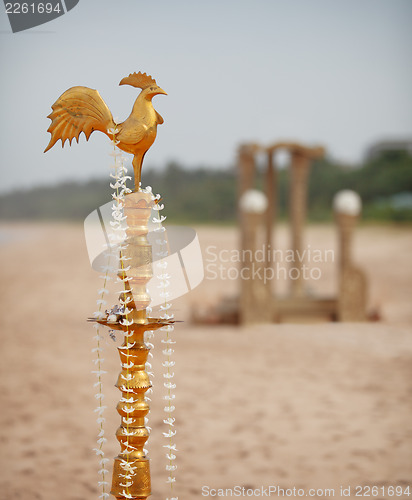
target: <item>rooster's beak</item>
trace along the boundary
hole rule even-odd
[[[168,95],[162,88],[158,87],[156,91],[156,94],[159,94]]]

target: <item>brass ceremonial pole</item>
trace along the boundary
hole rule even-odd
[[[111,494],[119,500],[128,499],[146,499],[151,493],[149,460],[145,457],[144,446],[150,434],[145,426],[145,418],[149,411],[149,405],[145,398],[145,393],[151,386],[145,366],[150,348],[144,343],[144,333],[148,330],[155,330],[171,323],[170,321],[146,317],[146,309],[151,301],[145,286],[152,277],[152,257],[151,246],[147,240],[148,222],[153,204],[152,194],[138,191],[125,196],[124,212],[127,218],[127,237],[120,252],[120,262],[127,270],[120,270],[118,275],[121,280],[125,280],[125,289],[119,300],[125,308],[124,319],[114,323],[98,319],[99,323],[124,332],[125,338],[123,345],[118,348],[122,367],[116,385],[123,394],[117,406],[117,410],[121,418],[121,423],[116,435],[121,447],[121,453],[115,458]]]
[[[119,455],[115,458],[111,494],[119,500],[133,499],[138,500],[146,499],[151,493],[149,461],[145,454],[144,446],[149,436],[145,423],[145,418],[149,411],[149,406],[144,394],[151,386],[145,367],[149,350],[144,340],[145,331],[154,330],[169,325],[174,321],[147,317],[146,309],[151,300],[145,287],[152,277],[152,250],[147,238],[149,217],[155,201],[152,195],[140,189],[141,169],[144,155],[154,142],[158,124],[163,124],[163,118],[153,109],[152,98],[158,94],[166,94],[149,75],[140,72],[131,74],[119,83],[127,84],[141,89],[129,118],[121,124],[115,123],[109,110],[97,91],[86,87],[74,87],[65,91],[52,107],[53,111],[49,116],[52,122],[48,130],[52,135],[47,151],[60,139],[63,146],[66,140],[78,139],[81,132],[85,132],[86,140],[95,129],[106,134],[121,150],[134,155],[133,164],[135,175],[135,191],[124,196],[124,212],[127,224],[125,241],[121,243],[118,276],[125,286],[120,298],[122,317],[114,321],[107,318],[94,319],[99,323],[124,332],[125,340],[119,351],[122,368],[116,385],[123,394],[116,408],[122,420],[116,434],[121,447]]]

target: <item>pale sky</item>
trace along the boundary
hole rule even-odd
[[[60,18],[31,30],[12,34],[4,8],[0,5],[1,102],[2,118],[0,123],[2,191],[70,179],[79,180],[108,175],[110,142],[102,133],[94,132],[87,144],[83,135],[79,142],[61,149],[60,142],[46,154],[42,154],[51,136],[47,132],[51,104],[69,87],[82,85],[98,89],[115,117],[121,121],[127,118],[139,90],[128,86],[118,87],[118,82],[132,71],[150,73],[170,95],[154,97],[153,104],[165,119],[154,145],[146,156],[143,172],[147,169],[164,166],[167,161],[176,160],[187,166],[227,166],[234,163],[237,146],[244,141],[272,142],[283,139],[293,139],[304,143],[324,145],[332,158],[344,162],[359,162],[369,144],[382,139],[412,138],[412,0],[299,0],[201,1],[81,0],[75,8]]]

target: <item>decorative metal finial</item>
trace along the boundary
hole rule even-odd
[[[63,146],[68,138],[70,145],[74,137],[79,142],[79,135],[84,132],[87,141],[94,130],[99,130],[115,141],[118,148],[135,156],[132,161],[135,177],[135,191],[139,191],[143,158],[156,139],[157,126],[164,122],[163,117],[153,108],[152,99],[155,95],[162,94],[167,95],[165,91],[159,87],[154,79],[149,75],[140,72],[131,74],[121,80],[120,85],[126,84],[142,89],[134,104],[131,114],[123,123],[116,124],[109,109],[97,90],[81,86],[72,87],[64,92],[52,106],[53,112],[48,116],[52,121],[47,131],[51,133],[51,138],[45,152],[52,148],[60,138]]]

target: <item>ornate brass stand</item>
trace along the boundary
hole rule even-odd
[[[120,252],[120,261],[126,270],[119,272],[119,278],[125,281],[125,290],[120,299],[121,303],[125,306],[124,320],[112,324],[105,320],[100,320],[99,323],[124,332],[125,340],[119,351],[122,368],[116,385],[123,394],[116,408],[121,417],[121,425],[115,434],[121,446],[121,453],[115,458],[111,494],[119,500],[128,498],[139,499],[146,499],[151,493],[149,461],[145,455],[144,446],[150,434],[145,426],[145,417],[149,411],[149,406],[145,398],[145,393],[151,386],[145,367],[149,350],[144,341],[144,333],[148,330],[154,330],[170,324],[170,321],[146,317],[146,309],[151,300],[145,287],[152,276],[152,256],[151,247],[147,239],[148,223],[153,203],[151,193],[135,192],[126,196],[124,209],[128,224],[127,237]]]
[[[115,434],[121,446],[120,454],[115,458],[111,494],[119,500],[127,499],[144,500],[151,494],[149,461],[143,448],[149,436],[144,420],[150,409],[144,394],[151,386],[145,367],[149,350],[144,340],[145,331],[154,330],[169,325],[174,321],[146,317],[146,309],[151,301],[145,286],[152,277],[152,256],[151,247],[147,239],[148,223],[154,201],[151,194],[140,190],[140,180],[143,157],[156,138],[157,125],[163,123],[163,118],[153,109],[152,98],[158,94],[166,94],[149,75],[140,72],[131,74],[120,82],[142,89],[127,120],[120,124],[115,123],[109,110],[97,91],[86,87],[73,87],[62,94],[52,107],[53,111],[49,116],[52,122],[48,130],[52,136],[46,152],[61,138],[62,146],[66,140],[78,139],[81,132],[88,138],[95,129],[104,132],[121,150],[134,155],[133,164],[135,175],[135,191],[124,198],[124,214],[127,220],[126,239],[120,246],[120,263],[118,275],[125,288],[120,298],[122,318],[111,321],[109,315],[103,319],[92,319],[99,323],[124,332],[125,340],[119,351],[122,368],[116,385],[123,394],[117,407],[122,423]]]

